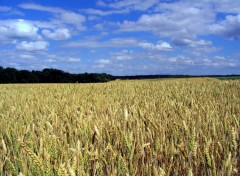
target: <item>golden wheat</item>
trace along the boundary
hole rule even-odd
[[[202,79],[184,79],[128,81],[115,81],[107,83],[91,84],[18,84],[0,85],[0,175],[41,175],[45,176],[62,175],[78,176],[83,175],[170,175],[240,175],[240,169],[240,90],[240,81],[220,81],[213,79]]]

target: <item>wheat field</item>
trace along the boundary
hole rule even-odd
[[[187,176],[198,175],[229,176],[240,175],[240,81],[223,81],[210,79],[184,79],[129,81],[115,81],[107,83],[91,84],[18,84],[0,85],[0,176],[38,176],[55,176],[122,175],[165,176],[176,175]]]

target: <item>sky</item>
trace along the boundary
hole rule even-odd
[[[53,68],[72,73],[92,72],[97,73],[108,73],[114,75],[179,74],[204,75],[211,74],[240,74],[240,0],[203,0],[199,1],[191,0],[34,0],[0,0],[0,67],[11,67],[23,70],[41,70],[45,68]]]

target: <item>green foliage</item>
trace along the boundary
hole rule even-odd
[[[93,83],[102,82],[107,82],[113,80],[114,78],[113,76],[105,73],[93,73],[75,74],[71,74],[60,70],[54,69],[45,69],[41,71],[37,71],[19,70],[12,68],[5,68],[0,67],[0,83],[78,83],[88,83],[95,82]]]

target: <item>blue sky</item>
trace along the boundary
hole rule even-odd
[[[199,1],[185,0],[86,0],[81,1],[77,0],[41,0],[36,1],[0,0],[0,65],[4,67],[13,67],[18,69],[39,70],[46,68],[55,68],[73,73],[92,72],[103,72],[115,75],[160,74],[240,74],[240,0],[203,0]]]

